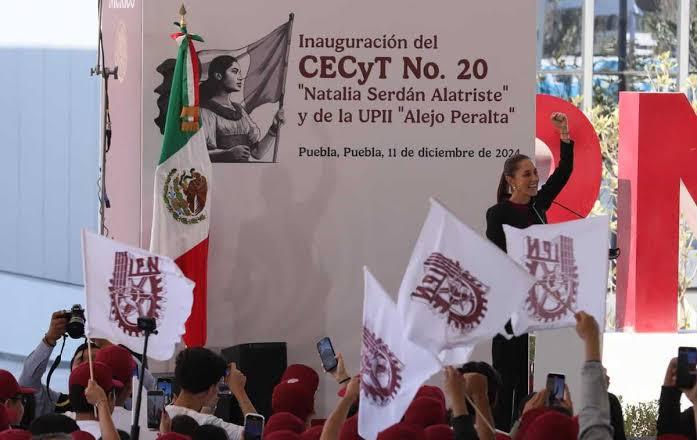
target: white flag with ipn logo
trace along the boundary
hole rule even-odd
[[[508,254],[536,279],[535,283],[525,294],[525,299],[520,310],[513,315],[512,324],[515,336],[534,330],[553,329],[575,326],[574,311],[584,311],[594,317],[602,330],[605,322],[605,310],[608,273],[609,223],[607,215],[585,219],[546,225],[534,225],[524,229],[518,229],[504,224]]]
[[[403,332],[403,326],[396,305],[380,284],[367,269],[364,269],[364,293],[363,330],[361,354],[361,388],[359,410],[359,434],[366,439],[375,439],[381,431],[400,421],[420,386],[441,368],[440,363],[432,354],[407,340]]]
[[[143,352],[144,333],[138,326],[138,317],[155,318],[157,334],[150,336],[147,355],[158,360],[168,360],[173,356],[175,348],[185,331],[184,325],[191,311],[194,283],[185,277],[172,259],[121,243],[99,235],[83,230],[82,235],[84,276],[86,303],[86,335],[91,338],[104,338],[115,344],[122,344],[135,352]]]
[[[398,304],[405,326],[404,330],[410,340],[434,353],[445,366],[467,362],[472,348],[479,340],[488,339],[501,332],[513,313],[518,310],[524,299],[524,294],[535,280],[530,275],[492,243],[469,228],[436,200],[432,199],[430,209],[414,249],[400,288]]]

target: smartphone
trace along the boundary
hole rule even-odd
[[[549,373],[547,376],[546,388],[548,392],[548,397],[547,406],[552,406],[557,405],[564,400],[565,382],[565,375],[557,373]]]
[[[162,391],[165,397],[165,403],[168,404],[172,402],[173,395],[172,384],[171,379],[159,378],[157,380],[157,389]]]
[[[249,413],[245,415],[244,426],[244,433],[243,438],[246,440],[261,440],[262,438],[265,420],[263,415],[253,413]]]
[[[695,383],[695,379],[697,362],[697,348],[693,347],[679,347],[678,354],[677,370],[676,387],[683,389],[688,389],[693,387]]]
[[[317,342],[317,349],[325,371],[330,372],[337,368],[338,363],[335,352],[332,345],[329,337],[325,337]]]
[[[161,390],[149,390],[147,396],[147,425],[149,429],[154,430],[159,429],[161,416],[166,404],[164,392]]]

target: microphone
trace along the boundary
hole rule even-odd
[[[582,219],[586,218],[584,216],[570,208],[560,203],[553,200],[552,203],[562,208],[578,217],[578,218]],[[611,260],[616,260],[621,254],[620,248],[610,248],[608,254],[608,258]],[[537,214],[537,212],[533,202],[533,208]],[[538,217],[540,217],[538,213]]]

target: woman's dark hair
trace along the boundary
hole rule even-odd
[[[84,394],[86,388],[83,385],[74,384],[69,386],[69,397],[72,410],[76,413],[85,413],[93,411],[93,407],[87,400]]]
[[[479,362],[473,361],[465,364],[458,368],[459,373],[463,374],[468,373],[478,373],[483,375],[486,377],[488,386],[488,398],[491,407],[494,408],[496,404],[499,389],[503,387],[503,382],[500,373],[487,363],[485,362]]]
[[[196,420],[189,416],[181,414],[183,415],[178,415],[172,418],[171,423],[171,432],[172,432],[188,436],[189,437],[193,437],[195,432],[199,428],[199,424]]]
[[[517,170],[520,163],[524,160],[531,160],[528,156],[521,154],[517,154],[507,159],[504,164],[504,168],[501,176],[497,191],[497,204],[509,198],[509,185],[506,179],[507,176],[512,177]]]
[[[70,362],[70,370],[72,370],[76,359],[78,354],[87,350],[87,342],[83,343],[77,347]],[[92,343],[91,344],[91,349],[98,350],[99,348],[96,344]]]
[[[59,433],[65,433],[69,434],[79,430],[79,428],[76,421],[65,415],[52,413],[43,415],[34,420],[29,427],[29,431],[35,436],[44,434]]]
[[[227,69],[239,61],[234,57],[229,55],[222,55],[213,59],[208,66],[208,76],[206,80],[200,84],[200,99],[201,105],[205,107],[206,103],[216,94],[221,87],[221,81],[215,78],[216,73],[220,74],[224,76]],[[232,120],[239,120],[242,116],[240,113],[238,118]]]
[[[228,440],[228,436],[226,431],[222,428],[218,426],[206,424],[198,427],[198,428],[192,437],[192,440]]]

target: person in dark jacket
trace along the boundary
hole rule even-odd
[[[486,215],[487,224],[486,237],[505,252],[506,243],[503,225],[507,224],[519,228],[525,228],[531,225],[547,223],[546,212],[567,182],[573,170],[573,142],[570,138],[567,117],[562,113],[553,113],[550,119],[559,132],[561,141],[561,158],[555,170],[544,185],[538,191],[539,179],[536,167],[530,158],[524,155],[515,155],[506,160],[497,192],[497,204],[488,209]],[[499,393],[495,414],[496,428],[509,432],[511,426],[512,410],[528,393],[528,334],[507,340],[503,335],[498,335],[493,339],[492,353],[493,367],[502,375],[503,385]],[[510,322],[506,326],[506,332],[512,334]]]
[[[697,383],[690,389],[680,389],[676,387],[677,373],[677,357],[670,361],[665,377],[659,401],[659,409],[657,423],[657,439],[671,434],[684,436],[688,440],[697,440],[694,406],[689,408],[682,412],[680,410],[680,401],[683,392],[693,405],[697,402]]]

